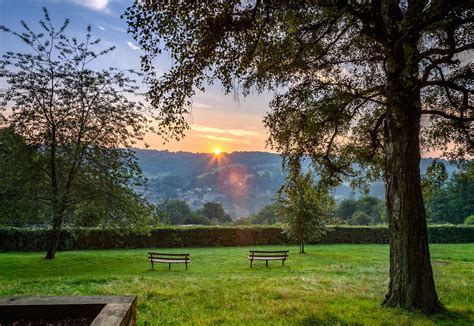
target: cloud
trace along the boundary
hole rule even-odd
[[[107,26],[111,29],[124,33],[128,32],[127,31],[126,29],[119,27],[109,24],[105,25]]]
[[[107,12],[108,8],[109,0],[72,0],[77,4],[83,6],[95,11],[103,11]]]
[[[216,136],[208,135],[202,135],[198,137],[209,139],[212,140],[213,140],[236,143],[250,144],[250,140],[248,139],[240,139],[225,137]]]
[[[192,105],[193,108],[204,108],[204,109],[208,108],[212,108],[214,106],[209,105],[199,102],[193,102]]]
[[[255,137],[259,136],[261,135],[257,132],[243,129],[222,129],[205,126],[196,124],[195,123],[192,127],[193,130],[200,132],[206,133],[223,134],[229,134],[235,136],[240,136]]]
[[[140,48],[131,42],[129,41],[127,41],[127,45],[132,49],[135,50],[139,50]]]
[[[106,28],[102,27],[104,26],[98,25],[97,26],[98,28],[103,31],[106,31]]]

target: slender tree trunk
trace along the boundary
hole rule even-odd
[[[59,193],[59,189],[57,177],[56,154],[57,145],[56,138],[56,128],[54,124],[51,131],[51,137],[50,158],[49,156],[50,164],[51,192],[52,201],[53,221],[52,230],[50,236],[50,241],[48,247],[47,253],[45,259],[54,259],[58,246],[60,237],[61,229],[64,217],[64,210],[62,207],[60,198]]]
[[[60,208],[56,210],[55,210],[53,218],[53,227],[50,236],[50,241],[48,247],[47,253],[45,259],[54,259],[58,246],[60,238],[62,224],[64,220],[64,209]]]
[[[391,307],[396,306],[411,310],[421,310],[426,313],[432,313],[440,309],[440,305],[436,291],[430,259],[426,218],[421,189],[419,165],[420,159],[420,149],[419,140],[421,113],[420,91],[415,87],[418,74],[417,62],[413,64],[413,57],[409,46],[404,46],[398,58],[394,56],[395,65],[389,66],[388,83],[388,110],[385,118],[384,135],[386,199],[389,228],[390,258],[390,276],[389,289],[383,304]],[[411,51],[415,51],[417,43],[411,43]]]
[[[305,253],[304,250],[304,236],[303,231],[300,235],[300,253],[304,254]]]

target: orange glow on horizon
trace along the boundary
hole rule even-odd
[[[213,151],[216,156],[220,155],[221,153],[221,152],[220,148],[215,148],[214,151]]]

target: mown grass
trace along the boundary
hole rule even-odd
[[[432,261],[438,292],[446,308],[445,312],[428,317],[416,312],[411,313],[397,309],[382,308],[380,304],[387,288],[388,278],[388,245],[316,245],[307,247],[307,254],[297,254],[297,248],[289,245],[290,258],[283,268],[279,262],[274,262],[267,268],[263,262],[250,269],[246,258],[249,248],[193,248],[166,250],[172,252],[190,252],[192,261],[188,270],[181,266],[175,266],[169,271],[167,265],[157,265],[153,271],[147,261],[147,249],[131,250],[87,251],[60,252],[54,261],[44,261],[42,253],[0,253],[0,296],[25,295],[117,295],[122,294],[138,296],[138,323],[142,325],[173,324],[291,324],[344,325],[350,324],[411,325],[474,325],[474,244],[431,245]],[[266,248],[282,248],[280,245]]]

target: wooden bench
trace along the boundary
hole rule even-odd
[[[254,250],[250,250],[250,253],[248,257],[248,260],[250,260],[250,267],[252,267],[254,259],[255,260],[265,260],[266,262],[266,266],[268,266],[268,261],[273,260],[281,260],[282,262],[282,266],[284,266],[284,262],[288,257],[289,250],[268,250],[264,251]]]
[[[171,264],[178,263],[184,263],[187,270],[187,265],[191,262],[190,257],[189,259],[190,254],[185,254],[165,253],[149,252],[149,260],[151,263],[153,269],[154,263],[166,263],[169,265],[169,269],[171,269]]]

